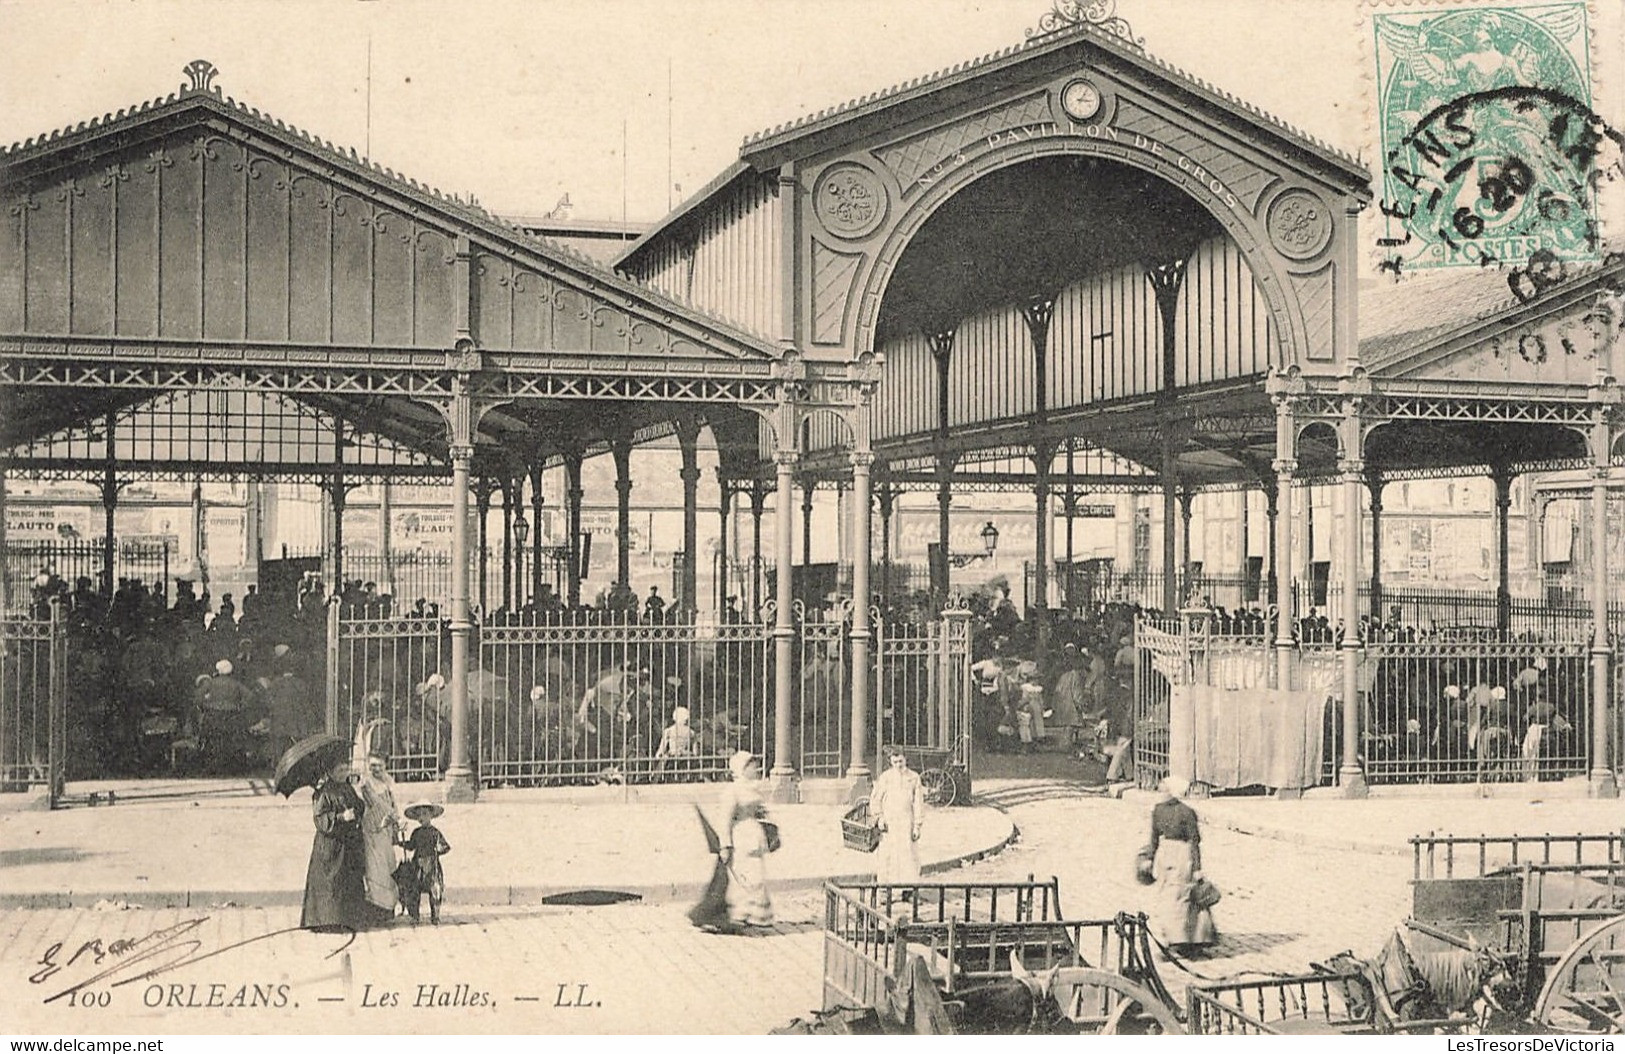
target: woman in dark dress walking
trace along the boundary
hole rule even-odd
[[[1202,902],[1198,885],[1203,876],[1199,821],[1196,812],[1177,797],[1165,780],[1161,799],[1152,809],[1150,844],[1156,887],[1157,904],[1150,915],[1159,939],[1177,953],[1192,954],[1217,942],[1217,936],[1210,908]]]
[[[366,920],[365,873],[365,851],[360,821],[364,806],[350,781],[351,765],[347,760],[338,763],[316,787],[313,802],[315,834],[307,875],[301,922],[303,928],[325,931],[363,929]]]

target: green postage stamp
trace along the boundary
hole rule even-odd
[[[1586,5],[1578,2],[1531,6],[1417,7],[1373,15],[1381,162],[1378,253],[1381,269],[1393,273],[1423,268],[1522,265],[1531,261],[1575,261],[1593,258],[1599,249],[1595,199],[1613,144],[1607,129],[1592,110]]]

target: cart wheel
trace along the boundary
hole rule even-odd
[[[924,799],[928,805],[939,806],[951,806],[957,799],[957,787],[949,772],[943,769],[931,768],[923,771],[920,775]]]
[[[1534,1019],[1551,1031],[1562,1033],[1625,1033],[1625,915],[1604,922],[1587,933],[1567,949],[1550,969],[1533,1011]]]
[[[1060,967],[1051,978],[1050,995],[1063,1016],[1078,1024],[1095,1023],[1102,1035],[1183,1035],[1186,1031],[1174,1011],[1157,998],[1151,991],[1119,974],[1087,967]]]

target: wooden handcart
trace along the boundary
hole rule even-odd
[[[1144,915],[1120,914],[1111,919],[1069,920],[1062,917],[1057,880],[1005,883],[825,884],[824,1007],[828,1014],[848,1008],[872,1008],[889,1030],[933,1034],[971,1032],[1182,1033],[1178,1008],[1155,970]]]
[[[1410,931],[1440,944],[1480,950],[1505,965],[1498,1000],[1507,1016],[1523,1026],[1552,1033],[1625,1033],[1625,832],[1608,834],[1476,836],[1431,835],[1413,838],[1413,901]]]

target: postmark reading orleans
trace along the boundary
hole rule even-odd
[[[1415,10],[1374,16],[1379,127],[1383,162],[1378,266],[1389,272],[1425,268],[1569,263],[1595,257],[1599,247],[1596,199],[1598,185],[1619,175],[1620,140],[1592,110],[1586,51],[1586,9],[1580,2],[1545,6]]]

